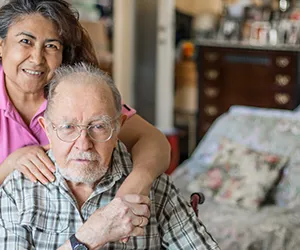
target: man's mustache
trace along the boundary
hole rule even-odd
[[[69,162],[71,160],[83,160],[96,161],[100,161],[101,159],[101,158],[98,153],[92,152],[77,152],[75,153],[70,153],[67,157],[67,162]]]

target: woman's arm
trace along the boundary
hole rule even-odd
[[[126,179],[118,191],[116,196],[122,196],[125,194],[135,193],[136,194],[148,195],[153,181],[161,174],[168,169],[170,162],[170,145],[164,134],[157,129],[138,115],[136,114],[124,122],[119,135],[120,140],[124,143],[132,155],[133,165],[133,171]]]

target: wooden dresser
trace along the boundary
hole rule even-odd
[[[207,43],[199,44],[197,46],[197,60],[198,76],[199,108],[197,118],[197,142],[201,139],[216,118],[229,109],[233,105],[244,105],[268,108],[287,109],[293,110],[300,102],[299,57],[299,48],[283,48],[253,47],[242,45],[232,45]]]

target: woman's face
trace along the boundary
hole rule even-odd
[[[59,37],[56,26],[49,20],[38,14],[31,14],[13,23],[8,30],[7,36],[4,40],[0,40],[0,53],[2,57],[2,64],[5,75],[5,82],[8,90],[13,89],[21,92],[27,94],[41,93],[45,85],[52,77],[56,68],[59,67],[62,62],[62,55],[63,49],[62,42]]]

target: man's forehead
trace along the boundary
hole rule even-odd
[[[113,96],[109,87],[107,84],[95,83],[92,82],[88,79],[82,81],[72,82],[73,77],[71,78],[65,79],[59,84],[55,90],[56,94],[53,99],[52,114],[55,119],[62,122],[64,121],[73,122],[71,121],[78,122],[86,122],[93,121],[98,119],[107,121],[113,119],[115,115],[115,105],[113,100]]]
[[[78,88],[84,88],[88,86],[93,86],[93,87],[103,91],[111,91],[108,85],[108,84],[105,83],[104,80],[100,79],[95,76],[83,73],[73,73],[73,74],[66,76],[60,80],[60,82],[57,87],[58,91],[62,88],[69,88],[71,84],[72,87],[75,86]]]
[[[63,99],[70,98],[70,99],[74,98],[78,98],[79,103],[82,99],[81,97],[79,100],[78,96],[84,97],[89,96],[89,98],[96,99],[97,101],[113,103],[113,95],[111,90],[109,86],[104,82],[92,76],[88,75],[85,76],[77,73],[78,74],[73,74],[63,79],[58,85],[55,90],[56,96]]]

